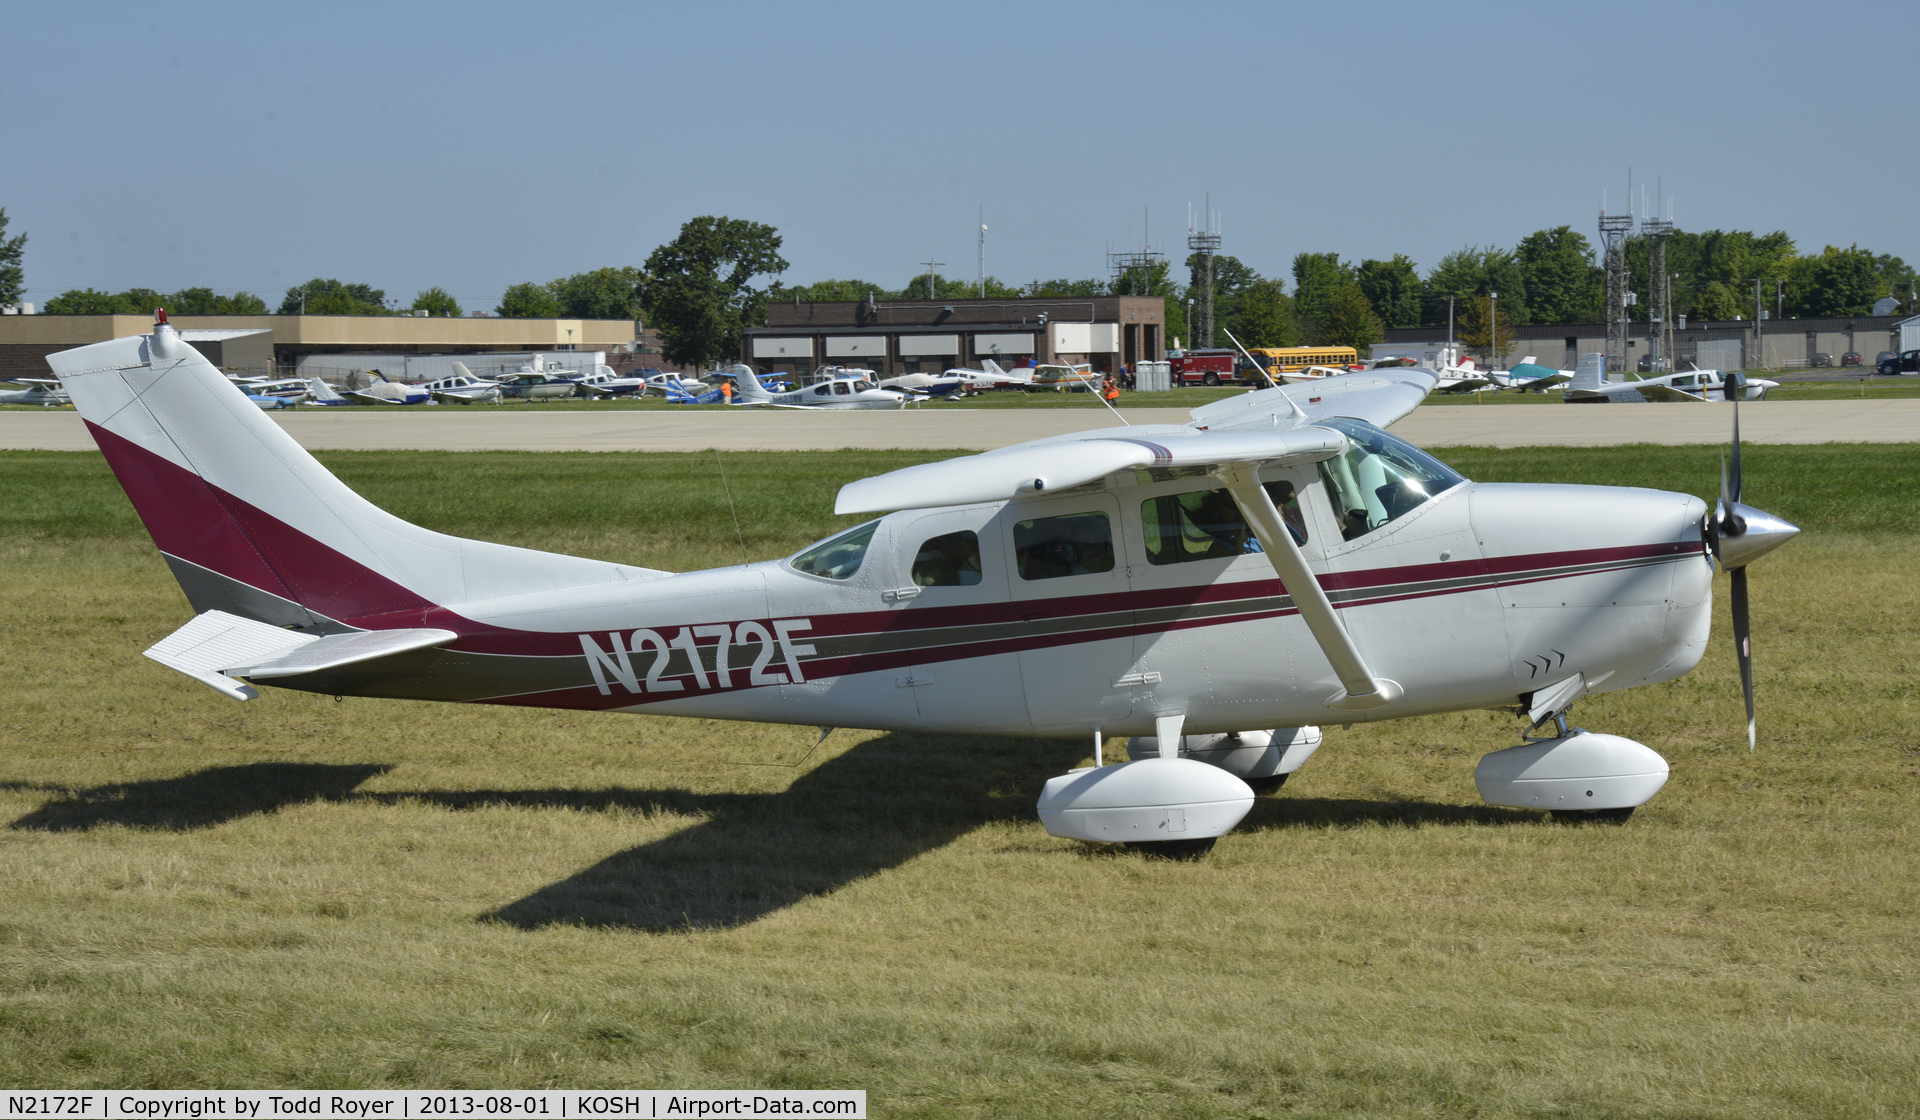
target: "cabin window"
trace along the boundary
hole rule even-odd
[[[1362,421],[1333,419],[1319,422],[1321,426],[1336,429],[1349,438],[1346,452],[1320,464],[1320,472],[1344,538],[1351,541],[1419,507],[1432,497],[1464,481],[1461,476],[1425,452]]]
[[[1014,526],[1014,540],[1018,570],[1022,579],[1031,581],[1077,575],[1110,572],[1114,567],[1114,554],[1109,517],[1103,512],[1090,512],[1016,522]]]
[[[911,569],[912,583],[922,587],[951,586],[971,586],[979,584],[982,578],[981,554],[977,534],[969,530],[942,535],[930,539],[920,546]]]
[[[789,563],[797,571],[837,580],[849,579],[858,571],[880,521],[874,521],[827,540],[797,555]]]
[[[813,391],[816,396],[831,396],[831,388],[828,384],[823,384],[815,387]]]
[[[1151,564],[1164,565],[1261,553],[1263,549],[1228,491],[1221,489],[1157,497],[1142,503],[1141,511],[1146,556]],[[1293,485],[1283,480],[1264,484],[1296,544],[1304,544],[1308,537]]]
[[[834,382],[834,392],[838,395],[849,395],[850,391],[848,383],[844,382]]]

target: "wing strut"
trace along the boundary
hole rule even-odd
[[[1261,543],[1264,552],[1343,685],[1343,689],[1324,701],[1328,707],[1343,709],[1367,709],[1390,703],[1404,694],[1397,682],[1373,676],[1337,615],[1328,597],[1313,575],[1304,556],[1258,477],[1258,463],[1224,464],[1212,473],[1229,491]]]

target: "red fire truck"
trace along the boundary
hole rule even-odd
[[[1223,349],[1192,349],[1169,354],[1171,380],[1179,386],[1246,384],[1249,377],[1257,377],[1256,371],[1239,359],[1236,350]]]

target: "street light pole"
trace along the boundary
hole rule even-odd
[[[1490,292],[1490,318],[1489,322],[1490,334],[1490,340],[1489,363],[1490,367],[1498,363],[1497,316],[1497,292]]]

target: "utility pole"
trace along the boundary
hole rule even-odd
[[[938,267],[942,266],[947,262],[940,262],[930,258],[927,262],[921,262],[928,266],[928,300],[937,298],[935,294],[935,278]]]
[[[1457,364],[1457,359],[1451,356],[1455,346],[1454,340],[1455,328],[1455,305],[1456,295],[1450,293],[1447,298],[1449,302],[1447,346],[1449,353],[1449,360]]]
[[[978,294],[979,298],[985,299],[985,258],[986,236],[988,228],[984,221],[984,207],[982,206],[980,212],[981,221],[979,226],[978,271]]]
[[[1777,290],[1776,293],[1776,319],[1783,318],[1784,288],[1784,279],[1777,276],[1776,281]]]
[[[1497,307],[1497,292],[1490,292],[1490,314],[1489,318],[1490,342],[1488,360],[1490,369],[1498,363],[1498,347],[1497,328],[1498,324]]]
[[[1762,347],[1762,325],[1761,318],[1762,312],[1760,278],[1755,278],[1750,281],[1754,286],[1755,292],[1754,340],[1754,352],[1747,364],[1748,368],[1765,368]]]

